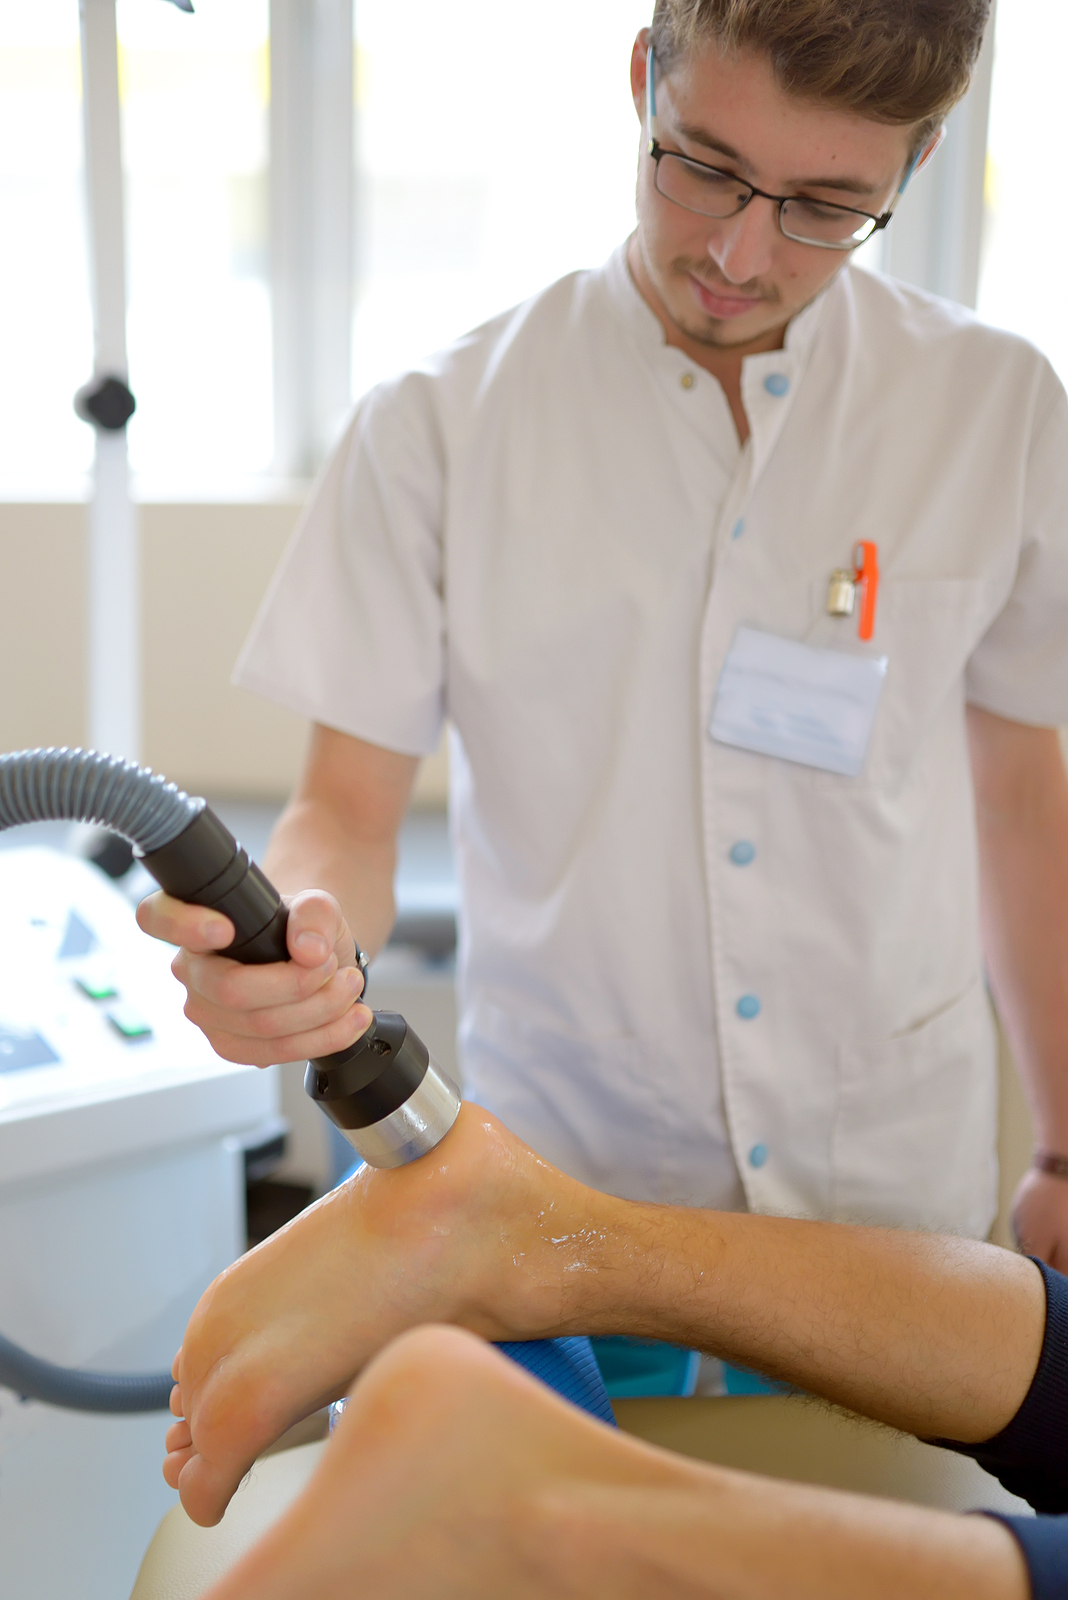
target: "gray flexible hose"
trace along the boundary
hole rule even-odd
[[[147,855],[175,839],[205,807],[204,799],[193,799],[150,769],[91,751],[52,748],[27,750],[0,755],[0,829],[35,821],[56,820],[86,821],[101,824],[127,839]]]
[[[58,820],[85,821],[103,824],[148,854],[175,839],[205,807],[204,799],[191,798],[148,768],[94,752],[62,748],[27,750],[0,755],[0,829],[35,821]],[[67,1368],[39,1359],[0,1335],[0,1384],[22,1397],[73,1410],[102,1413],[134,1413],[167,1409],[173,1381],[170,1373],[114,1374]]]
[[[64,1367],[37,1358],[0,1335],[0,1384],[21,1397],[75,1411],[101,1413],[140,1413],[167,1409],[173,1382],[170,1373],[107,1373]]]

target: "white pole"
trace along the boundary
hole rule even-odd
[[[140,594],[137,514],[131,499],[125,426],[112,429],[97,426],[93,492],[88,508],[89,561],[88,656],[88,730],[92,747],[139,761],[141,738],[140,667]],[[127,380],[125,243],[115,0],[80,0],[88,240],[94,324],[94,378]]]
[[[353,198],[353,0],[270,0],[271,105],[270,109],[271,268],[275,444],[275,467],[281,474],[300,477],[313,476],[343,422],[350,402]]]

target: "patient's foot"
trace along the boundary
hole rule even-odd
[[[694,1478],[694,1468],[603,1426],[568,1405],[500,1355],[455,1329],[434,1327],[407,1334],[381,1353],[357,1384],[344,1417],[307,1489],[271,1531],[203,1600],[350,1600],[357,1593],[369,1600],[412,1600],[416,1595],[455,1600],[562,1600],[559,1575],[545,1572],[545,1496],[556,1491],[572,1499],[579,1486],[673,1488]]]
[[[366,1168],[232,1266],[209,1287],[192,1315],[176,1363],[172,1410],[180,1419],[168,1431],[164,1475],[195,1522],[215,1524],[254,1458],[294,1422],[344,1393],[368,1359],[398,1332],[423,1322],[454,1322],[490,1338],[530,1338],[573,1331],[567,1319],[579,1285],[567,1271],[572,1254],[587,1247],[591,1209],[604,1201],[543,1162],[487,1112],[465,1103],[452,1130],[434,1152],[405,1168],[389,1171]]]

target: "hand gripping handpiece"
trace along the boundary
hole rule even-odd
[[[189,797],[148,769],[94,752],[62,749],[22,751],[0,756],[0,829],[29,821],[65,818],[101,823],[129,840],[156,881],[172,897],[221,911],[235,924],[235,940],[220,954],[250,965],[287,960],[286,928],[288,913],[275,888],[202,799]],[[431,1151],[452,1127],[461,1105],[458,1090],[400,1014],[375,1012],[370,1028],[348,1049],[308,1062],[304,1086],[365,1161],[376,1167],[400,1167]]]

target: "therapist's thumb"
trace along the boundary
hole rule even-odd
[[[354,942],[338,903],[332,896],[322,891],[306,891],[289,900],[289,916],[287,926],[287,945],[291,958],[301,966],[316,967],[326,962],[332,953],[336,955],[338,966],[352,966],[355,960]]]

